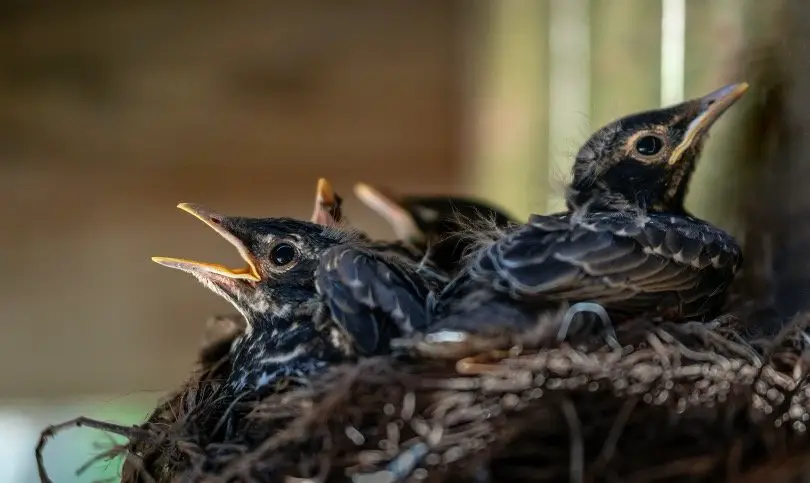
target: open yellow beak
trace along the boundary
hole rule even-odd
[[[191,214],[202,221],[237,248],[240,255],[247,264],[244,268],[231,269],[222,265],[176,258],[158,257],[152,257],[153,261],[164,266],[192,273],[206,273],[218,275],[226,278],[252,281],[256,282],[261,280],[259,273],[245,244],[223,226],[222,222],[226,217],[211,211],[197,204],[181,203],[177,207]]]
[[[749,83],[744,83],[733,84],[725,86],[707,95],[695,100],[700,103],[699,112],[697,116],[689,125],[686,133],[682,141],[673,151],[667,163],[674,166],[682,157],[683,153],[704,133],[712,126],[727,109],[743,96],[749,87]]]
[[[317,185],[314,211],[311,217],[311,222],[326,226],[333,225],[340,221],[341,215],[340,211],[342,200],[336,194],[328,181],[324,178],[320,178]]]
[[[386,195],[380,190],[374,188],[367,184],[361,182],[356,184],[354,188],[355,195],[367,206],[388,222],[392,227],[398,239],[408,241],[421,240],[423,236],[422,232],[411,215],[393,195]]]

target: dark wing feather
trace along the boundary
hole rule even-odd
[[[407,262],[393,257],[384,257],[373,251],[350,245],[339,245],[327,251],[322,258],[316,273],[316,286],[330,312],[333,319],[353,340],[360,351],[366,354],[371,354],[386,350],[391,337],[401,334],[407,334],[424,327],[426,323],[426,300],[429,290],[423,280],[413,272]]]
[[[363,245],[366,250],[373,252],[384,259],[395,260],[401,265],[410,266],[418,275],[432,290],[439,290],[449,282],[449,276],[428,257],[427,258],[426,253],[402,241],[369,241]]]
[[[631,312],[674,309],[682,316],[699,316],[711,309],[712,302],[725,291],[741,261],[740,249],[731,237],[724,232],[702,221],[693,218],[654,214],[639,217],[624,213],[594,213],[575,217],[533,215],[527,225],[511,233],[480,252],[470,270],[471,276],[509,294],[514,299],[531,302],[593,301],[615,309]]]

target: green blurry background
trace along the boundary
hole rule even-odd
[[[148,1],[129,4],[79,0],[71,2],[5,3],[0,9],[0,243],[0,482],[38,482],[32,452],[41,428],[80,414],[127,424],[141,421],[161,394],[181,382],[192,365],[207,316],[231,310],[188,277],[150,263],[152,254],[236,262],[234,250],[198,222],[173,208],[180,201],[199,202],[221,211],[246,215],[309,216],[316,179],[326,175],[346,199],[350,220],[375,235],[392,236],[384,225],[351,197],[351,184],[360,180],[414,193],[440,192],[478,194],[495,200],[517,215],[558,208],[564,182],[576,147],[597,127],[618,116],[703,94],[724,84],[741,80],[740,54],[766,25],[778,3],[749,0],[529,0],[420,2],[359,0],[346,2]],[[688,200],[693,211],[737,233],[741,228],[734,215],[739,197],[733,138],[740,110],[732,110],[716,128]],[[75,430],[58,436],[46,450],[46,460],[55,482],[91,481],[118,474],[118,465],[97,465],[78,480],[71,472],[110,440],[91,430]]]

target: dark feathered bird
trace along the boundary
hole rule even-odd
[[[711,125],[747,90],[747,83],[727,86],[706,96],[670,107],[634,114],[615,121],[594,133],[580,150],[573,165],[573,178],[567,193],[568,211],[552,215],[533,215],[528,222],[480,249],[467,269],[452,281],[438,299],[432,332],[453,331],[487,333],[524,328],[536,321],[538,311],[568,303],[593,302],[606,310],[612,322],[646,314],[669,319],[702,319],[714,313],[742,260],[740,247],[728,233],[689,214],[683,206],[688,184]]]
[[[431,290],[436,290],[442,287],[449,281],[449,277],[445,271],[426,256],[424,252],[417,247],[403,240],[391,241],[375,240],[362,233],[357,232],[357,236],[362,239],[364,247],[382,258],[391,256],[403,263],[412,262],[410,268],[422,277]],[[317,184],[315,207],[311,218],[312,222],[327,226],[338,228],[347,226],[348,221],[342,210],[342,199],[334,190],[326,179],[321,178]]]
[[[233,269],[221,265],[169,258],[153,258],[159,264],[191,273],[207,287],[230,302],[245,318],[247,327],[231,348],[232,371],[225,387],[232,392],[270,388],[281,382],[300,379],[321,371],[331,364],[354,359],[359,356],[386,353],[391,338],[423,329],[426,321],[425,300],[429,291],[422,278],[411,272],[411,264],[391,255],[383,257],[364,246],[363,238],[354,233],[319,224],[286,218],[250,218],[225,216],[193,204],[180,204],[180,208],[201,220],[236,247],[247,267]]]
[[[203,359],[215,361],[221,358],[224,344],[245,331],[246,324],[243,318],[238,314],[223,316],[216,316],[209,320],[210,327],[206,333],[206,339],[202,347]],[[326,178],[320,178],[317,183],[314,207],[310,221],[319,225],[338,227],[345,219],[342,210],[342,198],[335,192]]]
[[[359,182],[355,187],[355,193],[361,201],[386,220],[392,227],[398,239],[416,250],[416,253],[426,254],[428,259],[446,273],[455,273],[460,268],[462,259],[468,248],[473,242],[473,237],[469,237],[469,230],[479,228],[504,228],[518,223],[509,214],[485,201],[470,197],[448,196],[403,196]]]

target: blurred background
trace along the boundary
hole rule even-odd
[[[0,482],[38,482],[32,452],[41,428],[80,414],[127,424],[141,422],[160,396],[183,380],[194,362],[207,317],[232,310],[190,277],[152,264],[150,255],[177,256],[239,264],[236,251],[197,220],[174,208],[178,202],[197,202],[226,213],[254,216],[284,215],[309,218],[317,177],[326,176],[344,197],[350,220],[373,235],[391,237],[388,227],[354,199],[351,185],[360,180],[404,192],[474,194],[489,198],[517,216],[557,209],[574,152],[590,133],[615,117],[697,96],[742,79],[741,53],[768,24],[780,2],[746,0],[531,0],[414,2],[396,1],[147,1],[126,3],[78,0],[71,2],[4,2],[0,9],[0,327]],[[738,234],[743,228],[735,214],[741,197],[733,140],[743,111],[734,109],[716,127],[690,193],[689,206],[696,213]],[[72,472],[108,440],[91,430],[75,430],[57,437],[45,454],[54,481],[91,481],[117,474],[118,464],[98,464],[79,478]]]

